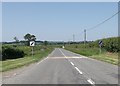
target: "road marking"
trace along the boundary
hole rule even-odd
[[[80,58],[89,58],[85,56],[84,56],[80,56]]]
[[[73,63],[69,60],[68,60],[75,68],[80,74],[84,74],[76,67],[75,67]],[[94,85],[96,83],[94,82],[90,79],[86,80],[91,84]],[[59,49],[61,53],[62,53],[65,58],[67,58],[67,56],[62,52],[63,51]],[[79,57],[73,57],[76,58],[87,58],[89,57],[81,56]]]
[[[71,61],[70,63],[74,66],[74,65]]]
[[[64,55],[64,57],[68,58],[67,57],[59,48],[60,52]]]
[[[13,76],[16,76],[17,74],[18,73],[14,73]]]
[[[47,59],[48,59],[48,57],[44,59],[37,63],[37,65],[38,65]]]
[[[48,56],[52,56],[54,53],[56,49],[54,49],[54,51]]]
[[[80,74],[84,74],[76,67],[75,68]],[[59,49],[62,54],[67,58],[63,52]],[[72,65],[74,64],[70,62]]]
[[[96,83],[94,82],[90,79],[87,80],[90,84],[94,85]]]
[[[38,65],[44,61],[49,58],[49,56],[45,58],[36,64]],[[54,55],[52,54],[56,51],[55,50],[50,54],[48,55]]]
[[[76,67],[75,68],[80,74],[84,74]]]
[[[11,76],[3,76],[7,78]]]
[[[7,78],[14,76],[18,75],[16,74],[18,73],[14,73],[14,74],[6,76],[3,76]]]
[[[89,58],[84,56],[80,56],[78,57],[68,57],[71,58]],[[65,57],[67,58],[67,56],[63,53],[61,49],[59,49],[60,51],[64,56]]]

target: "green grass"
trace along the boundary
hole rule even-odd
[[[107,53],[103,53],[98,55],[94,55],[90,56],[91,58],[100,60],[106,62],[116,65],[118,65],[118,54],[116,53],[111,53],[105,52]]]
[[[95,59],[106,62],[116,65],[118,65],[118,53],[110,53],[106,51],[103,49],[102,48],[102,52],[101,54],[99,48],[93,47],[85,47],[84,45],[80,44],[78,45],[77,43],[76,45],[74,44],[72,45],[66,45],[65,48],[66,49],[78,54],[82,55]]]
[[[99,48],[90,48],[86,47],[85,49],[84,45],[72,44],[70,45],[66,45],[65,48],[66,49],[79,54],[87,56],[95,55],[99,54]]]
[[[23,66],[25,66],[38,61],[44,57],[45,57],[52,52],[54,48],[49,46],[48,47],[42,46],[38,46],[34,47],[34,54],[32,58],[31,51],[31,47],[27,46],[18,46],[20,47],[16,47],[22,50],[26,53],[26,56],[23,58],[14,59],[2,61],[0,61],[0,64],[3,64],[1,65],[0,66],[0,69],[1,67],[0,71],[5,72],[3,71],[8,71],[12,69],[19,68]],[[41,50],[42,49],[44,50]]]

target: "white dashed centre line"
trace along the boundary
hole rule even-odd
[[[63,55],[66,59],[67,57],[59,48],[59,50]]]
[[[94,85],[96,83],[94,82],[90,79],[87,80],[90,84]]]
[[[76,67],[75,68],[80,74],[84,74]]]
[[[84,74],[76,67],[75,67],[74,63],[69,60],[68,60],[75,68],[80,74]],[[90,79],[86,80],[92,85],[96,84],[94,83],[96,82],[94,82]],[[62,53],[65,58],[67,58],[67,56],[59,49],[61,53]],[[83,57],[86,58],[88,57]],[[81,56],[81,58],[82,58],[82,57]]]
[[[74,66],[74,65],[71,61],[70,63]]]

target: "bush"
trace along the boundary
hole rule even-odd
[[[0,44],[0,62],[2,59],[2,44]]]
[[[110,52],[118,52],[120,50],[118,46],[118,37],[114,38],[103,39],[104,45],[104,47],[103,48]]]
[[[8,47],[6,48],[7,47],[3,47],[2,50],[2,60],[10,59],[14,59],[21,58],[25,56],[25,53],[21,50]]]
[[[119,52],[120,50],[120,44],[118,44],[119,42],[118,41],[118,37],[113,37],[111,38],[100,39],[104,42],[103,43],[102,48],[109,52]],[[99,40],[89,43],[89,47],[98,47],[99,49],[99,43],[98,45]]]

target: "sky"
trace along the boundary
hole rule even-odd
[[[36,36],[37,40],[58,41],[72,41],[73,39],[73,33],[75,36],[75,41],[83,41],[84,39],[84,32],[83,34],[84,29],[88,29],[100,23],[106,19],[110,17],[117,12],[118,12],[118,3],[116,2],[15,2],[6,2],[2,3],[2,41],[8,41],[6,42],[13,41],[15,40],[12,38],[16,37],[20,40],[24,40],[24,35],[28,33],[33,34]],[[118,36],[118,16],[115,16],[110,20],[103,24],[97,28],[89,31],[87,31],[87,40],[95,40],[103,38],[114,37]]]
[[[119,2],[119,0],[0,0],[3,2]]]
[[[0,3],[0,43],[2,40],[2,3]]]

